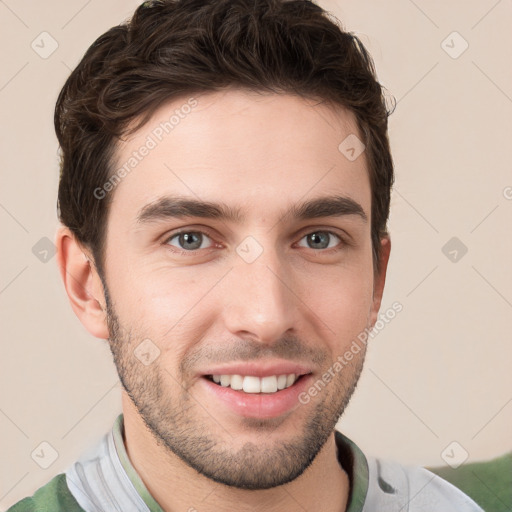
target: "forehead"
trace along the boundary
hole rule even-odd
[[[123,215],[135,217],[139,209],[165,195],[179,195],[212,201],[230,203],[237,207],[263,206],[270,212],[273,204],[291,204],[302,198],[335,193],[351,197],[362,205],[370,216],[370,188],[364,151],[357,159],[347,158],[347,139],[358,152],[361,138],[354,115],[345,108],[287,94],[261,94],[243,90],[229,89],[225,91],[187,96],[161,106],[144,126],[118,145],[114,170],[120,177],[115,184],[113,209],[123,208]]]

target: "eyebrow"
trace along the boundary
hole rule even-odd
[[[197,217],[208,219],[213,219],[238,223],[242,222],[245,217],[240,208],[235,208],[223,203],[215,203],[177,196],[164,196],[143,207],[137,215],[137,223],[146,223],[175,218]],[[340,217],[354,215],[359,217],[367,223],[367,216],[361,205],[354,200],[348,197],[336,195],[321,197],[293,205],[283,216],[291,217],[298,220],[304,220],[328,217]]]

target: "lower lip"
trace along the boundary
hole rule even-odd
[[[303,376],[290,387],[273,393],[246,393],[242,391],[238,391],[217,384],[204,377],[199,380],[208,394],[227,406],[237,414],[244,417],[257,418],[272,418],[280,416],[291,411],[300,405],[299,395],[307,389],[313,376],[309,374]]]

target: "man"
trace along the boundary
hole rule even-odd
[[[359,339],[378,319],[390,249],[386,226],[394,171],[387,136],[387,110],[369,55],[356,37],[341,30],[318,6],[307,1],[253,0],[172,1],[144,2],[130,22],[105,32],[91,47],[63,87],[56,106],[55,125],[62,153],[58,211],[63,225],[57,237],[59,267],[74,312],[93,336],[108,340],[122,385],[123,412],[100,444],[34,494],[11,507],[11,511],[246,511],[475,511],[482,510],[459,490],[427,471],[369,457],[334,428],[357,385],[367,346]]]

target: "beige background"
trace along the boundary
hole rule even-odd
[[[467,451],[469,461],[487,459],[511,449],[512,401],[512,349],[510,324],[512,309],[512,171],[512,68],[510,64],[512,8],[511,0],[451,1],[374,0],[319,2],[362,38],[374,57],[379,77],[398,103],[389,125],[397,176],[390,223],[393,247],[383,311],[398,300],[404,310],[371,341],[366,367],[354,398],[338,426],[367,452],[407,463],[441,465],[444,448],[456,441],[452,457],[459,458]],[[2,335],[0,366],[0,510],[4,510],[66,468],[110,428],[121,407],[118,381],[106,343],[92,338],[73,315],[58,274],[54,256],[42,263],[31,250],[44,236],[53,240],[56,228],[57,148],[52,119],[55,99],[68,74],[97,36],[129,15],[137,1],[107,0],[38,1],[0,0],[2,59],[0,102],[2,115],[0,219],[3,244],[0,284]],[[30,456],[45,441],[58,453],[58,458],[44,470]],[[458,262],[450,261],[441,248],[455,236],[469,249]],[[59,46],[48,58],[41,58],[30,46],[44,38],[46,51],[52,48],[49,36],[38,36],[46,30]],[[457,58],[453,58],[466,44],[470,46]],[[52,450],[42,445],[47,457]]]

